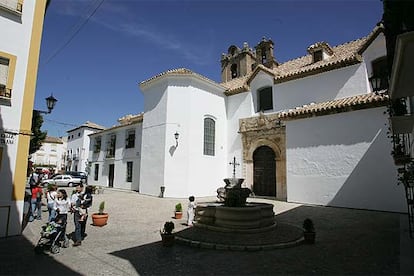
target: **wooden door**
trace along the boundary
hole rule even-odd
[[[109,187],[113,187],[114,177],[114,164],[110,164],[109,167]]]
[[[253,191],[256,195],[261,196],[265,196],[276,197],[276,167],[275,154],[273,150],[269,147],[265,146],[261,146],[254,151],[253,158],[253,166],[254,172],[253,181],[254,179],[253,187]]]

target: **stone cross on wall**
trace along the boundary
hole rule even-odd
[[[235,174],[236,168],[236,166],[239,166],[240,164],[236,162],[236,157],[234,157],[233,160],[233,162],[229,162],[229,164],[233,166],[233,178],[236,178],[236,172]]]

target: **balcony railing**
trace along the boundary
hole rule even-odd
[[[410,162],[411,160],[411,156],[412,146],[413,142],[411,134],[393,134],[392,139],[393,137],[393,149],[392,154],[396,165],[404,165]]]

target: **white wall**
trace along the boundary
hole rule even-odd
[[[171,144],[166,144],[165,182],[166,190],[166,196],[179,197],[215,195],[218,187],[223,186],[222,181],[225,175],[227,156],[227,124],[224,95],[214,87],[210,87],[202,82],[189,78],[186,80],[173,80],[168,91],[168,108],[167,121],[171,123],[167,125],[166,139],[173,142],[173,135],[177,128],[172,123],[178,123],[179,127],[178,131],[180,134],[179,145],[173,154],[170,153]],[[211,118],[215,120],[215,156],[204,155],[203,151],[204,139],[204,118]]]
[[[336,99],[344,98],[360,94],[368,93],[367,80],[364,64],[358,64],[343,68],[291,81],[278,84],[274,86],[274,90],[275,96],[273,100],[275,107],[275,111],[279,111],[296,107],[311,103],[318,103]]]
[[[246,118],[251,116],[255,113],[252,98],[252,93],[246,92],[227,97],[227,116],[228,142],[227,140],[228,146],[228,163],[231,161],[233,157],[236,157],[236,161],[241,165],[236,167],[236,177],[242,178],[243,176],[242,167],[243,169],[243,156],[241,134],[238,133],[239,129],[239,118]],[[228,164],[226,167],[226,177],[232,177],[233,171],[233,167]]]
[[[0,133],[8,132],[17,133],[21,131],[30,132],[30,129],[20,129],[20,125],[22,113],[23,99],[25,87],[31,35],[32,31],[34,12],[36,1],[25,1],[22,15],[14,15],[4,10],[0,10],[0,51],[11,55],[16,56],[16,65],[13,83],[12,97],[9,104],[0,104]],[[10,139],[13,143],[1,143],[0,146],[3,150],[0,173],[0,207],[0,237],[22,234],[21,233],[21,225],[23,213],[23,200],[13,200],[13,184],[16,164],[17,150],[19,143],[19,135],[13,135]]]
[[[89,153],[88,159],[91,164],[90,171],[88,178],[88,184],[108,187],[109,183],[109,165],[114,164],[114,179],[113,186],[114,188],[139,191],[140,172],[142,123],[135,123],[130,125],[120,126],[93,134],[89,136],[90,140]],[[114,158],[106,158],[107,144],[112,133],[116,135],[115,156]],[[131,148],[126,148],[126,144],[127,132],[130,130],[135,130],[135,147]],[[132,182],[128,182],[126,178],[127,174],[127,162],[133,162]],[[101,137],[101,149],[98,153],[93,152],[96,137]],[[98,180],[95,180],[95,164],[99,164]]]
[[[145,109],[144,118],[140,192],[151,195],[159,195],[161,185],[165,186],[164,197],[188,197],[189,195],[200,196],[215,195],[218,187],[223,186],[222,181],[226,174],[227,148],[227,121],[225,107],[225,99],[222,88],[190,76],[181,77],[167,76],[143,91],[145,99]],[[204,129],[204,119],[206,115],[216,120],[215,156],[204,156],[203,151]],[[178,148],[174,136],[175,132],[179,132]]]
[[[391,150],[391,143],[386,136],[387,128],[387,116],[383,114],[386,107],[357,111],[290,121],[286,124],[287,142],[287,183],[288,201],[323,205],[402,212],[406,212],[403,188],[396,185],[397,172],[390,154]]]
[[[160,195],[160,187],[164,185],[164,174],[165,150],[166,144],[171,142],[165,140],[166,138],[166,129],[167,93],[164,92],[167,88],[165,83],[156,84],[149,89],[148,90],[142,91],[144,96],[144,118],[142,126],[141,166],[140,171],[140,193],[151,195]]]

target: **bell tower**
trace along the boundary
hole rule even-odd
[[[234,45],[230,46],[228,49],[227,54],[222,53],[221,62],[221,82],[227,82],[233,79],[241,77],[246,75],[251,72],[254,68],[256,61],[256,56],[253,50],[248,46],[247,42],[245,42],[242,49]]]
[[[271,39],[267,40],[264,36],[261,42],[255,47],[257,64],[262,64],[267,67],[271,69],[272,69],[278,66],[278,64],[274,57],[273,48],[274,50],[274,44],[272,40]]]

